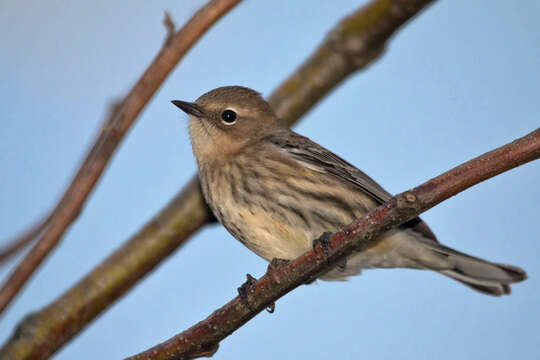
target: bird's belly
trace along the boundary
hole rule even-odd
[[[321,235],[326,230],[320,229],[307,229],[299,224],[283,222],[277,215],[263,210],[245,206],[238,206],[237,203],[235,211],[223,215],[222,224],[226,227],[228,231],[251,250],[260,256],[269,261],[275,258],[284,259],[294,259],[312,248],[312,240]]]
[[[307,229],[299,224],[287,224],[276,219],[271,213],[250,209],[246,207],[238,207],[236,212],[231,214],[223,220],[223,225],[238,239],[251,250],[260,256],[269,261],[275,258],[284,259],[294,259],[312,248],[312,242],[326,231],[335,231],[339,229],[326,229],[317,225]],[[345,280],[348,276],[358,275],[362,269],[377,268],[391,268],[400,267],[417,268],[418,264],[412,259],[405,255],[415,249],[420,245],[414,237],[408,231],[392,230],[383,236],[375,245],[349,256],[344,267],[336,267],[320,277],[321,279],[333,281]]]

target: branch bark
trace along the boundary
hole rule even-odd
[[[508,144],[465,163],[413,189],[397,195],[363,217],[358,219],[330,237],[327,251],[323,251],[320,243],[316,248],[285,264],[275,265],[271,263],[265,275],[249,287],[244,300],[237,297],[191,328],[144,352],[129,358],[129,360],[158,360],[191,359],[216,353],[220,342],[260,312],[297,287],[311,280],[326,269],[337,264],[354,251],[360,251],[366,246],[375,241],[383,233],[415,217],[439,203],[480,182],[540,157],[540,128],[527,135]]]
[[[48,225],[52,217],[52,213],[43,218],[39,220],[36,224],[33,225],[24,232],[20,234],[15,238],[8,242],[8,244],[3,246],[0,250],[0,265],[4,264],[9,258],[17,253],[24,248],[39,236]]]
[[[137,282],[181,245],[196,231],[213,218],[206,206],[199,189],[198,181],[195,177],[168,205],[135,235],[84,278],[51,304],[38,312],[29,315],[19,324],[18,328],[0,351],[0,356],[15,356],[19,359],[45,358],[53,353],[82,330],[96,317],[125,293]],[[381,53],[390,37],[408,20],[423,9],[432,0],[376,0],[352,13],[338,24],[309,58],[269,97],[269,101],[278,115],[290,124],[294,123],[324,96],[342,81],[357,70],[363,69]]]
[[[76,219],[82,210],[83,205],[90,194],[120,142],[144,107],[179,61],[210,27],[241,0],[213,0],[203,7],[190,19],[186,25],[173,36],[168,36],[163,47],[151,64],[123,101],[122,100],[104,124],[93,146],[64,195],[53,211],[40,239],[11,274],[0,290],[0,313],[7,307],[33,273],[50,252],[58,243],[67,229]]]
[[[383,53],[391,36],[404,24],[434,0],[375,0],[355,11],[339,22],[328,34],[325,40],[305,62],[270,95],[268,101],[278,116],[291,125],[308,112],[315,104],[355,71],[365,69]]]

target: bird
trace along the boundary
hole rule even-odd
[[[392,195],[362,171],[324,147],[290,129],[287,124],[278,118],[267,101],[256,91],[242,86],[224,86],[209,91],[193,102],[171,100],[173,104],[189,115],[189,134],[204,197],[216,218],[232,235],[249,249],[269,262],[275,259],[291,260],[313,248],[313,241],[325,234],[337,231],[390,199]],[[491,262],[458,251],[439,243],[435,235],[423,220],[416,218],[382,235],[376,242],[348,256],[344,262],[319,275],[318,279],[330,281],[344,281],[365,269],[384,268],[405,268],[433,270],[482,293],[495,296],[510,294],[510,284],[527,279],[526,272],[519,267]]]

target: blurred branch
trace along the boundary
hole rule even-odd
[[[306,61],[302,66],[298,69],[275,90],[268,100],[280,118],[292,124],[307,112],[321,99],[340,83],[355,71],[364,69],[384,52],[389,39],[398,29],[426,6],[434,0],[376,0],[352,13],[337,24],[328,34],[325,40]]]
[[[0,265],[6,262],[10,258],[21,250],[27,245],[37,238],[43,231],[48,225],[52,217],[52,213],[43,218],[38,221],[38,222],[21,234],[19,234],[16,238],[12,239],[5,245],[0,250]]]
[[[166,46],[168,46],[173,39],[175,34],[176,28],[174,21],[170,15],[170,13],[166,11],[164,14],[164,18],[163,23],[165,27],[167,30],[167,35],[164,44]]]
[[[265,275],[247,288],[245,299],[237,297],[194,326],[161,344],[127,359],[132,360],[156,360],[191,359],[215,353],[221,341],[266,308],[283,296],[297,287],[315,278],[327,269],[339,263],[354,251],[360,251],[378,238],[381,234],[415,217],[439,203],[480,182],[540,157],[540,128],[522,138],[467,162],[413,189],[397,195],[363,217],[358,219],[330,237],[327,251],[323,250],[320,244],[296,259],[285,263],[271,263]]]
[[[46,359],[90,322],[99,314],[129,289],[163,259],[165,254],[171,254],[177,246],[178,240],[187,238],[208,221],[208,212],[200,191],[197,177],[183,189],[182,194],[174,199],[123,246],[121,251],[117,251],[53,303],[38,312],[27,316],[15,331],[12,338],[0,351],[0,359]]]
[[[116,108],[105,122],[94,144],[70,185],[53,211],[40,239],[21,262],[0,289],[0,313],[4,310],[44,259],[60,240],[63,234],[79,215],[86,200],[90,194],[120,142],[139,114],[172,70],[180,60],[211,26],[241,0],[212,0],[195,14],[182,29],[172,36],[167,36],[167,41],[153,61],[126,97]]]
[[[204,202],[198,186],[198,180],[194,179],[152,220],[139,232],[78,283],[47,307],[25,318],[0,352],[0,357],[17,353],[17,359],[44,358],[51,354],[80,331],[99,314],[126,292],[160,262],[186,241],[191,234],[210,221],[211,215]],[[295,122],[340,82],[357,70],[365,68],[381,52],[390,36],[402,25],[431,1],[391,0],[375,0],[354,12],[337,24],[324,41],[316,50],[268,99],[278,115],[290,124]]]

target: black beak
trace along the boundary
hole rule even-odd
[[[171,102],[186,113],[190,115],[200,118],[203,116],[203,112],[201,108],[197,105],[195,103],[187,102],[176,100],[172,100]]]

